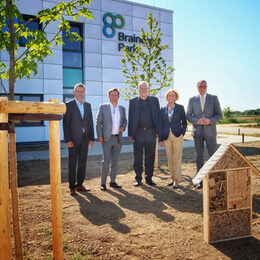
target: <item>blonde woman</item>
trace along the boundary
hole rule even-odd
[[[166,186],[171,186],[175,189],[179,188],[178,184],[181,177],[182,156],[183,142],[183,137],[186,132],[187,124],[184,107],[181,105],[176,103],[179,97],[179,95],[177,91],[173,89],[169,89],[165,95],[165,97],[168,103],[165,107],[161,108],[160,112],[159,129],[159,144],[162,148],[164,145],[168,161],[168,165],[172,181]]]

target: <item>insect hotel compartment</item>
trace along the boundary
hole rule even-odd
[[[228,179],[228,209],[230,210],[235,209],[250,208],[250,198],[251,194],[250,189],[251,180],[250,173],[248,169],[241,169],[237,170],[227,171]]]
[[[210,208],[210,212],[222,211],[227,209],[227,191],[226,193],[227,187],[226,176],[226,172],[222,171],[224,172],[216,172],[211,174],[209,178],[209,190]]]
[[[224,212],[220,212],[216,214],[210,214],[210,241],[217,241],[231,238],[247,236],[250,235],[250,209],[243,209],[245,210],[228,211]]]

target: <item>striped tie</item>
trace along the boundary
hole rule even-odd
[[[203,113],[204,110],[204,96],[201,96],[201,109]]]

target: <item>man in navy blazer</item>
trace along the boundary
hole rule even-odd
[[[75,84],[74,91],[75,99],[72,100],[66,103],[66,112],[63,121],[64,139],[66,143],[69,150],[69,172],[68,176],[70,192],[71,196],[76,194],[76,190],[81,191],[89,191],[83,185],[85,177],[88,148],[93,148],[94,135],[93,122],[91,106],[89,103],[83,101],[85,93],[85,87],[82,83]]]
[[[130,100],[129,105],[129,114],[128,135],[130,140],[134,140],[134,170],[136,174],[136,182],[133,186],[139,186],[142,184],[143,158],[143,149],[145,149],[145,177],[147,185],[157,185],[152,180],[154,165],[155,154],[156,138],[159,128],[159,118],[160,108],[158,98],[152,96],[148,96],[148,88],[149,86],[147,82],[143,81],[138,84],[139,96]]]
[[[204,80],[200,80],[197,84],[199,95],[194,97],[190,98],[188,106],[186,115],[189,122],[193,123],[192,135],[194,139],[196,154],[196,158],[197,172],[203,167],[204,161],[204,142],[205,142],[210,157],[214,154],[217,148],[217,143],[216,139],[217,133],[216,128],[216,124],[222,117],[222,113],[219,102],[218,97],[210,94],[206,93],[207,89],[207,82]],[[202,188],[202,182],[196,188]]]

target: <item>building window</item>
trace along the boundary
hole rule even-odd
[[[40,24],[38,18],[37,20],[30,22],[26,27],[31,31],[42,30],[42,24]],[[25,47],[26,43],[33,37],[27,37],[27,39],[24,37],[20,37],[19,41],[19,45],[22,47]],[[23,17],[23,21],[20,23],[25,24],[29,21],[29,20],[35,18],[34,16],[26,15],[22,15]]]
[[[78,42],[74,41],[73,42],[68,39],[66,32],[63,32],[63,39],[64,43],[63,48],[63,98],[64,102],[65,102],[73,98],[74,98],[73,89],[75,85],[75,84],[84,82],[83,81],[83,53],[82,42],[76,41]],[[83,39],[82,34],[82,25],[80,24],[71,23],[71,32],[75,32],[81,36]]]
[[[29,101],[42,102],[43,100],[43,95],[31,94],[16,94],[14,97],[15,100],[18,101]],[[44,124],[44,122],[40,120],[39,121],[21,120],[14,125],[17,127],[21,127],[38,126],[43,126]]]

